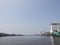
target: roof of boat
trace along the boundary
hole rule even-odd
[[[51,23],[51,25],[60,25],[60,23]]]

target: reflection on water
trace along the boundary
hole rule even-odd
[[[60,45],[60,37],[51,37],[51,39],[52,45]]]

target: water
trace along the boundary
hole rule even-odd
[[[14,36],[10,37],[0,37],[0,45],[60,45],[60,38],[58,37],[50,37],[44,36],[46,37],[42,36],[17,36],[13,37]]]

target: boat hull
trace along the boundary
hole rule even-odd
[[[60,38],[60,32],[53,32],[53,36],[59,36]]]

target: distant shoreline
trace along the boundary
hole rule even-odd
[[[4,33],[0,33],[0,37],[9,36],[24,36],[26,35],[18,34],[10,34]]]

